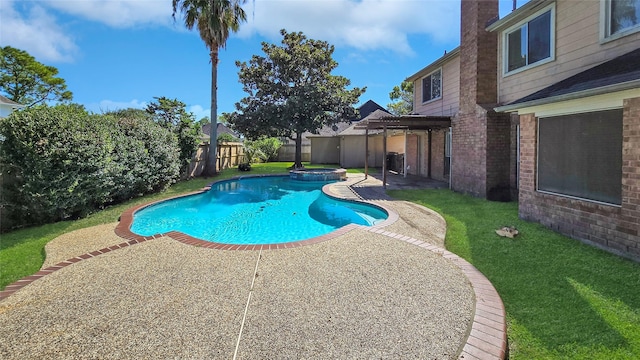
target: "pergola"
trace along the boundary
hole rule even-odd
[[[368,164],[369,146],[368,142],[369,134],[369,130],[383,130],[383,165],[382,169],[383,177],[383,187],[386,188],[387,178],[387,130],[402,130],[404,133],[404,140],[405,156],[403,160],[403,173],[406,178],[406,165],[407,131],[423,130],[428,132],[429,153],[431,153],[431,131],[441,129],[448,128],[452,125],[450,117],[446,116],[402,115],[400,116],[387,116],[376,119],[364,119],[353,128],[360,129],[365,129],[365,180],[368,176]]]

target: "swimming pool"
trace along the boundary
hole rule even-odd
[[[178,231],[196,238],[219,243],[244,245],[257,244],[276,244],[303,240],[323,235],[349,224],[372,226],[387,219],[388,215],[383,209],[369,204],[333,199],[322,192],[322,186],[332,182],[319,182],[299,181],[283,176],[257,177],[223,181],[213,184],[209,191],[200,194],[160,202],[149,206],[135,212],[130,229],[135,234],[146,236],[173,231]]]

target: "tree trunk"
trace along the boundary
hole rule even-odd
[[[217,164],[217,75],[218,53],[218,47],[214,45],[211,45],[210,58],[211,56],[211,108],[210,117],[211,121],[210,136],[210,142],[205,172],[206,175],[211,176],[216,175],[217,171],[216,162]]]
[[[303,168],[301,156],[302,144],[302,133],[298,132],[296,135],[295,143],[296,143],[295,156],[294,169],[299,169]]]

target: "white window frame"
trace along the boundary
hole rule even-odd
[[[556,14],[555,3],[553,3],[547,6],[519,22],[503,31],[501,35],[502,41],[502,59],[503,64],[502,68],[503,72],[503,76],[509,76],[550,62],[555,60],[556,24]],[[521,28],[537,17],[550,11],[550,54],[548,58],[521,67],[513,70],[509,71],[508,66],[509,55],[508,50],[508,35],[513,32]]]
[[[600,23],[600,42],[604,43],[618,39],[635,33],[640,32],[640,23],[625,29],[617,33],[613,34],[610,33],[611,15],[611,0],[601,0]]]
[[[427,75],[421,78],[420,84],[421,88],[421,100],[422,104],[424,104],[432,102],[438,100],[442,98],[443,88],[443,74],[442,67],[440,67]],[[440,72],[440,93],[438,97],[434,97],[430,99],[426,100],[424,100],[424,81],[429,77],[438,72]],[[433,79],[431,79],[431,91],[433,94]]]

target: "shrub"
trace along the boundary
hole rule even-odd
[[[82,106],[72,104],[50,107],[43,105],[12,113],[8,118],[0,120],[0,163],[2,167],[3,189],[0,200],[2,212],[2,231],[16,227],[39,224],[83,216],[107,204],[134,196],[164,189],[176,179],[178,174],[178,157],[177,142],[174,135],[147,119],[117,118],[113,116],[88,114]]]
[[[116,136],[118,136],[117,146],[114,150],[114,190],[114,201],[119,202],[134,197],[149,193],[163,190],[176,181],[179,175],[180,165],[179,152],[176,135],[145,117],[125,117],[114,119],[117,129]]]
[[[257,145],[255,141],[244,141],[244,164],[248,164],[266,161],[267,157]]]
[[[7,118],[0,121],[0,133],[3,137],[0,159],[3,166],[3,176],[9,180],[3,190],[2,206],[6,217],[13,223],[43,223],[71,217],[81,216],[97,203],[103,202],[108,196],[109,190],[102,181],[105,175],[103,162],[113,147],[110,137],[109,124],[98,118],[89,119],[89,114],[79,105],[61,105],[54,107],[41,106],[13,113]]]
[[[282,146],[282,142],[277,138],[272,137],[268,138],[263,138],[259,140],[255,141],[255,145],[264,155],[263,161],[266,162],[270,161],[274,161],[277,159],[278,153],[279,148]]]
[[[227,142],[236,142],[239,140],[232,135],[233,134],[227,133],[226,132],[218,135],[217,142],[219,144]]]

